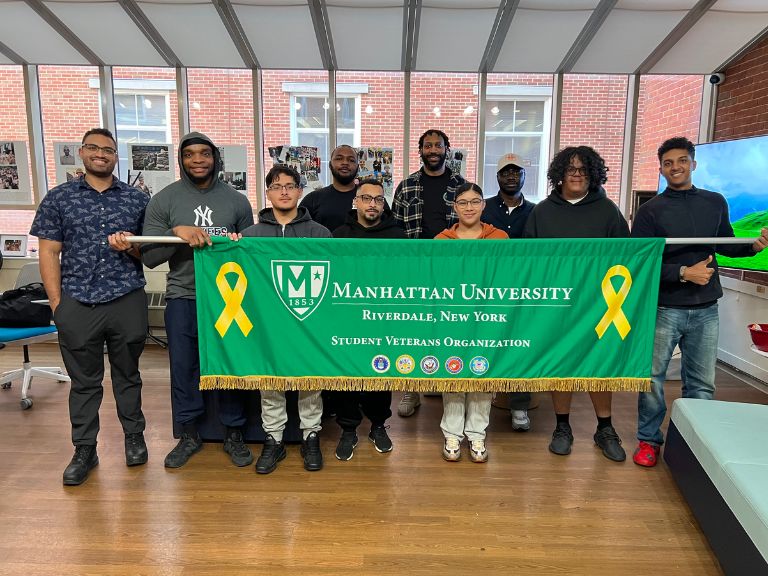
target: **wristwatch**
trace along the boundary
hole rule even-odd
[[[681,283],[685,283],[688,281],[684,279],[684,275],[687,268],[687,266],[681,266],[679,272],[679,280]]]

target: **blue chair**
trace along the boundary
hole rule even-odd
[[[55,325],[42,327],[20,328],[0,328],[0,343],[6,346],[19,345],[23,348],[23,367],[3,373],[0,377],[0,386],[4,389],[10,389],[13,380],[22,379],[21,399],[20,404],[22,409],[26,410],[32,407],[32,399],[27,396],[33,377],[44,377],[53,379],[59,382],[70,382],[70,378],[66,375],[60,367],[32,367],[29,355],[29,344],[54,341],[58,341],[58,333]],[[23,267],[16,282],[16,287],[40,280],[39,271],[37,263],[29,263]]]

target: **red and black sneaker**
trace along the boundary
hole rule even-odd
[[[660,447],[648,443],[643,441],[640,441],[637,448],[634,453],[633,460],[635,464],[645,467],[652,467],[657,464]]]

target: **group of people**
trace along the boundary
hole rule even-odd
[[[165,458],[165,467],[179,468],[204,446],[198,430],[209,399],[216,397],[220,422],[226,429],[223,448],[236,466],[248,466],[255,460],[244,436],[246,391],[200,392],[193,250],[211,244],[211,236],[244,237],[475,239],[629,237],[627,221],[603,190],[608,170],[598,152],[586,146],[564,148],[553,158],[547,173],[552,193],[536,206],[523,197],[526,162],[516,154],[505,154],[497,164],[498,195],[486,200],[481,189],[445,166],[451,145],[445,132],[428,129],[418,141],[422,167],[400,183],[389,207],[381,184],[374,179],[358,181],[359,155],[350,145],[338,146],[330,155],[331,184],[302,197],[301,176],[291,167],[278,164],[265,175],[266,195],[271,206],[260,211],[256,224],[247,198],[216,177],[222,164],[219,150],[207,136],[194,132],[183,137],[179,146],[180,179],[151,197],[113,177],[118,148],[110,131],[95,128],[84,135],[79,154],[85,168],[85,177],[53,188],[39,205],[30,233],[40,238],[40,269],[58,329],[62,357],[72,381],[69,404],[75,453],[63,474],[64,485],[80,485],[98,463],[97,440],[106,344],[118,414],[125,434],[126,465],[133,466],[147,463],[139,363],[148,327],[142,264],[152,268],[168,262],[165,321],[169,347],[172,417],[181,433],[178,442]],[[638,446],[632,459],[641,466],[654,466],[663,440],[660,428],[665,414],[664,377],[674,347],[681,345],[684,396],[703,398],[713,397],[718,326],[717,299],[722,295],[714,252],[747,257],[768,247],[768,229],[751,245],[673,245],[664,250],[650,392],[639,393]],[[642,206],[635,216],[632,237],[733,237],[723,196],[692,186],[695,148],[687,139],[673,137],[659,148],[660,171],[669,185],[665,191]],[[324,467],[319,434],[325,405],[332,405],[341,433],[334,455],[343,462],[352,458],[358,442],[357,430],[364,416],[372,422],[368,436],[377,452],[386,453],[394,448],[385,423],[391,416],[392,392],[339,392],[301,391],[298,400],[304,468],[312,472]],[[466,437],[472,462],[487,462],[486,436],[492,400],[491,393],[443,393],[443,458],[458,461]],[[282,438],[288,418],[284,392],[261,390],[261,417],[266,438],[254,469],[263,475],[274,471],[287,452]],[[610,460],[623,461],[627,457],[611,420],[611,392],[591,392],[597,423],[594,440]],[[556,421],[549,450],[558,455],[570,454],[574,438],[569,421],[571,392],[552,392]],[[514,393],[510,405],[513,430],[529,430],[530,393]],[[418,392],[405,392],[397,408],[401,417],[413,416],[421,402]],[[177,236],[184,244],[132,244],[131,235]]]

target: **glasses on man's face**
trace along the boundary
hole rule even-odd
[[[432,150],[430,149],[443,150],[446,146],[442,143],[435,143],[425,142],[423,145],[422,149],[425,150]]]
[[[501,178],[520,178],[523,172],[523,170],[519,168],[512,168],[508,169],[504,169],[498,173]]]
[[[587,176],[587,168],[584,166],[577,167],[571,165],[566,168],[566,175],[573,176],[577,175],[582,176]]]
[[[104,155],[112,157],[116,155],[117,151],[111,147],[101,147],[94,144],[83,144],[81,148],[90,153],[102,152]]]
[[[364,204],[368,205],[372,202],[379,206],[383,206],[385,202],[385,197],[382,195],[377,196],[373,196],[365,194],[362,194],[356,197],[356,199]]]
[[[294,183],[287,184],[273,184],[268,187],[269,191],[277,192],[283,190],[290,192],[297,190],[299,187]]]
[[[458,208],[464,209],[471,206],[475,208],[479,207],[483,202],[483,200],[479,198],[474,198],[476,199],[468,200],[464,199],[455,201],[454,203]]]

